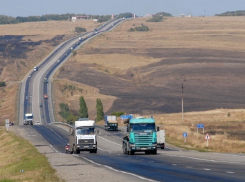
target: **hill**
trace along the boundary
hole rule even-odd
[[[230,11],[223,13],[214,15],[217,16],[245,16],[245,10],[242,10],[238,11]]]

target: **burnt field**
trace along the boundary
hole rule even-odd
[[[197,111],[210,110],[218,108],[227,108],[231,109],[240,108],[244,108],[245,98],[244,94],[245,90],[244,72],[245,68],[245,53],[234,51],[222,51],[203,49],[177,49],[164,48],[160,49],[149,49],[138,51],[134,51],[138,56],[140,55],[165,58],[160,61],[144,66],[128,69],[126,73],[120,74],[116,73],[110,74],[105,71],[97,70],[95,64],[80,64],[76,61],[68,62],[64,70],[60,72],[58,78],[65,78],[98,88],[101,94],[114,96],[118,98],[108,112],[117,111],[121,110],[130,113],[152,114],[161,113],[172,113],[181,112],[181,86],[184,82],[184,109],[186,112],[191,111]],[[101,49],[100,54],[107,53],[113,50]],[[114,52],[125,54],[128,50],[119,50]],[[93,50],[88,50],[87,54],[91,54]],[[73,71],[79,69],[79,72]]]

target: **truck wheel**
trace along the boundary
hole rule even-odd
[[[76,150],[76,154],[80,154],[80,150]]]
[[[134,151],[130,151],[129,154],[130,155],[134,155]]]
[[[162,146],[161,149],[164,149],[164,146]]]
[[[153,151],[152,150],[152,154],[156,155],[157,154],[157,150]]]

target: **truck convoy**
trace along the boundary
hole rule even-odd
[[[24,117],[24,125],[33,125],[33,114],[31,113],[26,113]]]
[[[115,116],[106,116],[104,117],[105,125],[105,130],[109,130],[116,131],[118,130],[118,126],[117,117]]]
[[[93,120],[89,120],[87,117],[86,119],[82,118],[81,121],[79,118],[79,121],[75,121],[75,125],[70,129],[69,136],[69,151],[71,154],[75,152],[75,153],[79,154],[81,150],[82,151],[90,151],[90,153],[97,153],[97,137],[95,131],[95,121]]]
[[[126,154],[130,155],[134,155],[135,152],[145,152],[145,154],[157,154],[157,137],[155,127],[155,120],[152,118],[145,118],[141,117],[135,118],[131,118],[129,114],[128,117],[122,116],[121,115],[121,119],[124,119],[124,123],[127,124],[127,131],[124,136],[123,138],[122,145],[123,153]]]

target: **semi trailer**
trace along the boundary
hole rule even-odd
[[[116,131],[118,130],[118,127],[117,116],[111,115],[113,116],[105,116],[104,118],[105,126],[105,130],[109,130]]]

